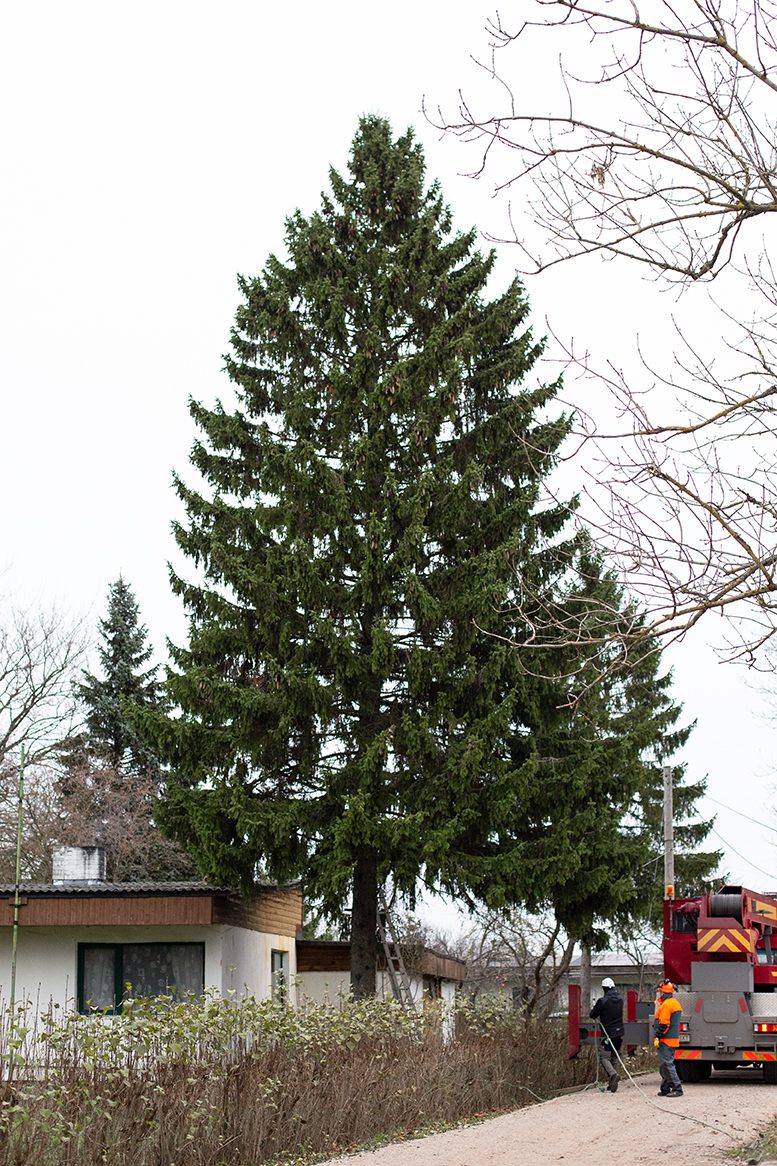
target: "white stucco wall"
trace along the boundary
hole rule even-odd
[[[50,1002],[65,1007],[74,1006],[77,984],[77,948],[80,943],[196,942],[205,944],[205,987],[221,991],[221,929],[199,926],[140,927],[91,926],[70,928],[40,927],[20,928],[17,949],[16,999],[27,998],[45,1008]],[[0,998],[7,1000],[10,988],[11,942],[10,927],[0,932]]]
[[[300,1002],[306,999],[318,1003],[328,1003],[335,1004],[350,991],[350,974],[346,972],[315,972],[307,971],[297,975],[297,998]],[[376,975],[376,994],[384,998],[391,998],[393,994],[389,975],[384,971],[378,971]],[[412,996],[416,1005],[423,1000],[423,980],[421,976],[410,974]]]
[[[457,986],[454,982],[443,980],[441,984],[441,997],[443,1006],[442,1015],[443,1038],[446,1042],[452,1040],[455,1035],[455,1010]]]
[[[271,996],[271,954],[273,950],[288,952],[289,982],[290,995],[293,999],[292,989],[296,975],[296,955],[295,940],[291,937],[258,932],[232,926],[225,926],[218,928],[222,933],[221,959],[222,967],[220,989],[222,994],[250,995],[259,1000]]]
[[[125,927],[118,926],[58,927],[32,927],[19,929],[17,952],[16,1000],[29,999],[42,1009],[53,1003],[65,1008],[74,1007],[77,987],[77,951],[79,943],[197,942],[205,945],[204,987],[220,994],[252,994],[258,999],[269,996],[271,991],[271,950],[288,951],[290,986],[294,983],[296,972],[295,944],[293,938],[266,934],[226,925],[203,926]],[[9,999],[11,966],[11,928],[0,930],[0,1002]]]
[[[447,1007],[451,1007],[455,1004],[457,987],[456,982],[443,980],[441,983],[441,993],[443,1002]]]
[[[344,994],[349,992],[350,975],[346,972],[308,972],[298,973],[296,979],[296,992],[297,1002],[311,1001],[318,1004],[336,1004]]]
[[[318,1004],[328,1004],[337,1005],[350,991],[349,983],[350,979],[348,972],[312,972],[308,971],[297,975],[297,1001],[298,1005],[308,1001]],[[445,1042],[452,1040],[455,1034],[455,1009],[457,986],[456,982],[443,980],[441,984],[441,1012],[442,1034]],[[390,981],[387,972],[377,972],[377,994],[389,998],[392,994]],[[423,980],[421,976],[411,975],[411,988],[416,1005],[424,1000],[423,989]]]

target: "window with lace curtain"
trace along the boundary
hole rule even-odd
[[[125,999],[171,996],[177,999],[202,995],[204,988],[204,969],[205,947],[204,943],[171,943],[103,944],[96,943],[78,945],[77,999],[80,1012],[120,1013]]]

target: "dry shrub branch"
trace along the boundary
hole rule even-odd
[[[521,1106],[548,1096],[590,1074],[590,1064],[567,1062],[563,1030],[550,1025],[526,1023],[520,1014],[497,1003],[461,1007],[456,1017],[456,1038],[443,1044],[439,1016],[432,1012],[414,1020],[403,1015],[392,1002],[371,1001],[287,1011],[269,1002],[209,1000],[197,1004],[137,1005],[121,1018],[48,1016],[30,1024],[24,1011],[4,1017],[0,1041],[5,1075],[0,1090],[0,1165],[7,1166],[185,1166],[255,1166],[277,1160],[296,1161],[361,1145],[381,1135],[399,1135],[430,1125]],[[10,1048],[15,1047],[15,1067],[8,1073]]]

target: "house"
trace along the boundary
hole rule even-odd
[[[249,897],[199,882],[139,882],[113,883],[105,881],[105,853],[100,847],[63,847],[54,852],[52,884],[21,884],[18,913],[16,999],[76,1008],[111,1012],[120,1008],[123,996],[199,995],[208,990],[218,995],[249,995],[259,999],[275,996],[296,1002],[334,1000],[349,987],[350,944],[302,940],[303,896],[301,884],[260,884]],[[416,999],[439,997],[450,1001],[464,974],[465,965],[424,948],[411,978]],[[10,992],[15,886],[0,884],[0,1000],[8,1001]],[[378,961],[379,993],[391,995],[388,974]]]
[[[640,957],[621,951],[601,951],[591,953],[591,1005],[601,994],[601,980],[606,977],[612,978],[621,994],[632,989],[637,991],[640,999],[651,999],[655,988],[664,976],[663,954],[659,945],[648,945]],[[581,956],[576,956],[571,962],[568,977],[570,984],[581,984]]]
[[[335,1003],[349,988],[350,966],[350,946],[348,942],[313,939],[297,941],[297,986],[298,1000],[308,999],[320,1003],[328,1002]],[[456,991],[465,980],[466,962],[423,947],[407,969],[411,993],[416,1004],[439,998],[446,1005],[453,1005]],[[392,988],[384,957],[380,955],[377,964],[377,995],[385,997],[392,997]]]
[[[259,999],[288,991],[296,975],[296,938],[302,927],[302,886],[260,885],[249,898],[199,882],[111,883],[104,881],[105,853],[98,847],[60,848],[55,854],[52,884],[21,884],[17,949],[16,1000],[25,998],[86,1011],[90,1008],[112,1011],[130,983],[132,994],[145,996],[211,990],[220,995],[249,993]],[[15,886],[0,884],[0,996],[9,997]]]

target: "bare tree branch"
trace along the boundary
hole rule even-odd
[[[693,292],[707,316],[703,335],[694,338],[677,316],[676,346],[655,368],[635,335],[643,367],[625,374],[561,344],[566,369],[604,384],[616,424],[578,412],[582,506],[579,514],[628,583],[630,593],[646,613],[633,637],[679,639],[711,611],[726,616],[726,654],[752,662],[777,629],[777,282],[764,239],[777,221],[777,129],[777,6],[773,0],[683,0],[678,4],[655,0],[646,14],[635,0],[529,0],[515,29],[496,16],[489,25],[490,55],[481,67],[500,83],[496,108],[480,110],[462,94],[455,116],[433,118],[439,126],[480,150],[475,175],[494,174],[496,193],[521,196],[508,204],[509,234],[533,274],[590,254],[636,264],[639,270]],[[574,612],[547,611],[546,641],[557,645],[559,626],[573,638],[591,633],[574,629]],[[530,642],[541,646],[544,630],[535,623]],[[538,89],[535,77],[544,62],[548,84]],[[716,298],[697,286],[715,280]]]
[[[73,687],[86,652],[86,640],[82,624],[69,622],[56,611],[27,612],[13,608],[0,628],[0,769],[7,771],[12,764],[17,763],[20,749],[24,747],[28,764],[34,765],[44,761],[64,738],[73,734],[78,726],[79,706]]]

